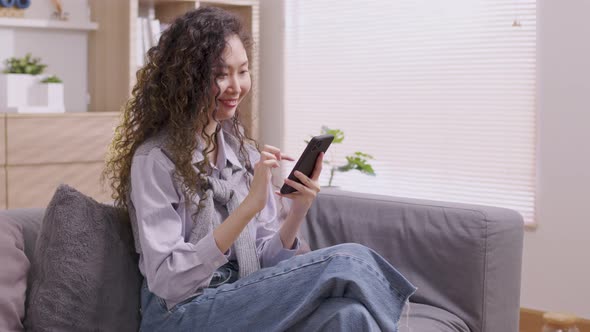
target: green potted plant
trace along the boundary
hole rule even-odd
[[[41,80],[40,89],[38,96],[38,106],[45,106],[53,112],[65,112],[64,97],[64,86],[62,81],[58,76],[52,75]]]
[[[33,58],[30,53],[21,58],[13,57],[5,60],[5,68],[0,76],[0,112],[21,112],[32,113],[65,112],[64,97],[64,87],[61,79],[54,75],[48,76],[41,75],[47,66],[41,62],[41,58]]]
[[[62,83],[62,80],[58,77],[56,75],[52,75],[43,79],[41,82],[42,83],[50,84],[51,83]]]
[[[38,75],[42,73],[47,66],[47,65],[41,63],[40,58],[32,58],[31,54],[27,53],[23,58],[12,57],[6,60],[5,61],[6,68],[3,72],[6,74],[19,74]]]
[[[0,111],[10,111],[10,109],[17,109],[20,107],[25,107],[29,105],[29,96],[30,92],[39,81],[38,75],[43,73],[46,65],[41,63],[40,58],[33,58],[30,53],[21,58],[13,57],[5,60],[5,68],[0,76]]]
[[[335,163],[334,160],[323,160],[324,164],[328,165],[330,169],[330,176],[328,184],[328,187],[332,187],[334,176],[336,172],[347,172],[353,170],[357,170],[364,174],[372,176],[376,175],[372,166],[368,161],[374,159],[371,155],[358,151],[357,151],[347,156],[345,156],[346,162],[345,164],[341,163]],[[339,129],[332,129],[322,125],[321,134],[330,134],[334,136],[333,144],[341,144],[344,140],[345,136],[343,131]]]

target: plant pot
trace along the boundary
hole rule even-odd
[[[16,109],[20,107],[24,107],[29,106],[29,98],[39,80],[38,76],[26,74],[0,74],[0,111],[8,112],[11,109]]]
[[[47,108],[51,112],[65,112],[64,97],[64,87],[63,83],[43,83],[39,82],[31,91],[30,100],[30,106],[41,107]]]

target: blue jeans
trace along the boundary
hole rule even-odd
[[[145,283],[142,289],[141,301],[142,311],[141,331],[396,331],[403,307],[408,298],[415,292],[416,288],[382,257],[371,249],[358,244],[342,244],[306,253],[281,262],[275,266],[262,269],[233,283],[224,284],[216,288],[206,288],[202,294],[181,303],[168,310],[164,301],[149,291]]]

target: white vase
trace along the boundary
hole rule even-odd
[[[31,91],[30,101],[29,105],[34,106],[46,106],[54,108],[55,107],[64,107],[64,88],[63,83],[43,83],[39,82],[39,84],[35,85]]]
[[[47,105],[52,108],[58,108],[65,109],[64,96],[64,87],[63,83],[47,83],[47,97]]]
[[[0,74],[0,112],[15,112],[18,108],[29,106],[29,99],[31,94],[34,93],[35,87],[39,80],[38,76],[26,74]]]
[[[46,113],[65,112],[64,95],[64,87],[63,83],[42,83],[39,81],[31,90],[31,92],[29,100],[30,102],[29,106],[34,106],[22,110],[22,112],[31,113]]]

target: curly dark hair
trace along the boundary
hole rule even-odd
[[[229,37],[237,34],[247,51],[252,48],[252,40],[240,20],[234,15],[221,9],[212,7],[205,7],[190,11],[178,18],[162,34],[157,45],[151,48],[147,53],[147,64],[137,72],[137,82],[132,91],[132,95],[124,107],[121,122],[116,129],[114,138],[110,147],[101,181],[108,181],[117,207],[127,209],[127,196],[130,190],[130,175],[132,159],[137,148],[149,138],[165,130],[167,135],[166,147],[175,166],[174,180],[182,185],[187,204],[193,202],[195,196],[205,191],[208,186],[206,178],[206,167],[209,163],[207,155],[216,148],[216,137],[221,129],[220,122],[212,135],[207,135],[204,130],[209,123],[208,111],[213,102],[215,106],[213,116],[217,110],[217,95],[212,97],[217,67],[222,64],[222,55]],[[246,143],[258,150],[258,144],[246,134],[240,122],[238,109],[232,120],[233,132],[240,142],[239,157],[252,174],[253,169],[246,150]],[[204,160],[196,165],[199,171],[195,171],[191,163],[193,153],[198,147],[197,133],[202,133],[205,138]]]

